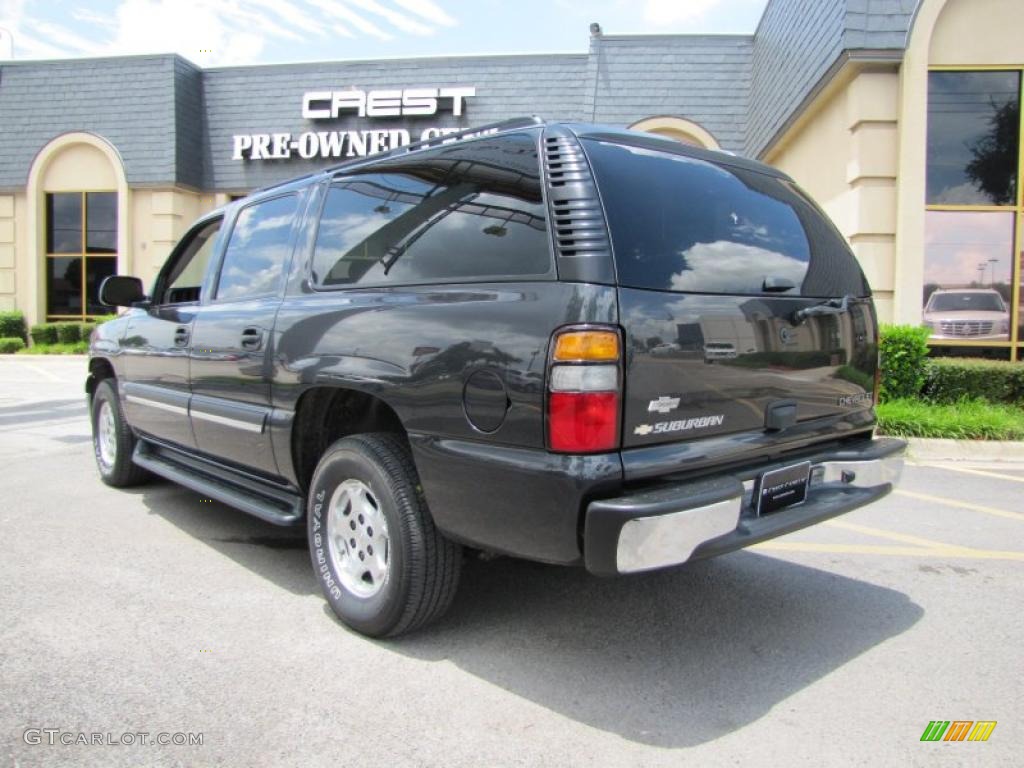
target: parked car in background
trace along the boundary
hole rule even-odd
[[[1009,309],[1000,293],[993,289],[938,289],[931,294],[925,307],[923,318],[925,324],[931,328],[933,338],[944,339],[998,340],[1009,339],[1010,317]]]
[[[652,355],[659,356],[670,356],[680,351],[680,345],[676,343],[668,342],[655,345],[650,351]]]
[[[737,357],[737,351],[734,343],[726,342],[707,342],[704,346],[704,359],[706,363],[712,363],[717,360],[717,361],[733,359]]]
[[[871,293],[852,252],[818,207],[783,173],[758,163],[637,132],[525,119],[340,165],[263,190],[201,217],[174,248],[147,296],[138,278],[111,276],[101,286],[101,299],[128,312],[96,329],[91,340],[88,381],[95,456],[101,478],[111,486],[132,486],[153,472],[278,525],[306,525],[313,570],[329,604],[344,623],[370,636],[398,635],[434,621],[453,602],[464,547],[614,575],[659,569],[745,547],[869,504],[890,492],[900,473],[903,441],[873,437],[877,326]],[[805,331],[807,345],[841,352],[858,374],[845,381],[799,357],[784,371],[764,362],[707,368],[697,358],[648,350],[644,340],[692,334],[705,318],[784,347],[782,327]]]

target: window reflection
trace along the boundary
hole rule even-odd
[[[299,199],[293,194],[258,202],[243,209],[239,214],[227,245],[216,292],[217,299],[233,299],[272,294],[278,290],[284,279],[284,267],[290,255],[291,233]]]
[[[380,167],[388,172],[362,174],[339,179],[329,189],[320,221],[313,262],[313,281],[322,286],[352,285],[413,284],[439,280],[490,279],[542,275],[550,271],[546,216],[540,188],[539,169],[534,137],[516,134],[451,148],[421,159],[395,161]]]
[[[47,277],[47,307],[49,315],[78,315],[82,313],[82,261],[80,257],[55,257],[47,259],[48,272]]]
[[[1020,281],[1019,300],[1024,300],[1024,248],[1018,256],[1020,260],[1020,268],[1018,273],[1020,277]],[[1024,312],[1020,312],[1018,307],[1017,317],[1018,325],[1017,340],[1024,343]],[[1024,350],[1018,352],[1018,360],[1024,360]],[[1018,226],[1024,228],[1024,216],[1021,216]],[[1024,237],[1024,231],[1021,236]]]
[[[47,316],[51,319],[62,319],[107,313],[109,309],[98,303],[98,286],[105,277],[115,274],[117,265],[117,194],[113,192],[50,192],[45,195],[46,209],[45,233],[46,247],[46,278]]]
[[[91,192],[86,194],[86,214],[87,224],[86,249],[88,253],[116,253],[117,217],[117,195],[113,192]]]
[[[720,165],[665,149],[584,139],[584,143],[604,200],[620,284],[636,288],[689,292],[756,295],[768,292],[764,286],[773,281],[787,295],[820,296],[863,295],[866,290],[860,269],[840,236],[795,186],[779,178],[724,163]]]
[[[99,287],[105,278],[116,274],[116,258],[108,257],[96,257],[86,259],[85,291],[86,303],[86,315],[103,315],[111,310],[99,301]]]
[[[937,205],[1015,205],[1016,199],[1020,106],[1020,72],[930,72],[929,79],[928,136],[927,155],[927,203]]]
[[[47,214],[47,254],[65,253],[82,253],[82,194],[77,193],[50,193],[46,194]]]
[[[932,330],[932,339],[987,340],[1009,341],[1012,294],[1012,262],[1014,230],[1014,215],[1010,213],[984,212],[951,212],[929,211],[926,215],[924,321]]]

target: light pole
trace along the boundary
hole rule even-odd
[[[1001,260],[994,258],[988,259],[988,263],[992,265],[991,268],[990,286],[994,286],[994,272],[995,264]]]
[[[979,277],[978,282],[979,287],[983,287],[984,283],[984,273],[988,266],[987,262],[983,262],[978,264],[977,268],[979,273]]]

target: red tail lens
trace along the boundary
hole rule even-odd
[[[554,392],[549,395],[549,408],[548,419],[550,448],[555,451],[570,453],[589,453],[614,450],[618,444],[619,396],[617,392],[577,393],[566,393]]]

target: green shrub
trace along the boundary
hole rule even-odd
[[[934,404],[918,399],[894,399],[877,406],[878,425],[880,433],[897,436],[959,439],[1024,440],[1024,409],[1013,405],[989,403],[983,400],[973,400],[965,399],[953,404]]]
[[[6,354],[15,353],[25,348],[25,343],[21,338],[15,337],[0,337],[0,354]]]
[[[882,373],[880,391],[880,401],[918,397],[925,382],[926,359],[928,354],[927,340],[932,332],[925,326],[887,325],[882,327],[880,338],[880,361]]]
[[[42,323],[32,327],[30,331],[31,338],[34,345],[45,344],[55,344],[58,340],[56,323]]]
[[[81,324],[78,322],[59,322],[54,324],[56,328],[58,342],[64,344],[72,344],[81,341]]]
[[[36,344],[18,351],[17,354],[24,355],[54,355],[77,354],[86,354],[88,351],[88,343],[79,341],[74,343],[52,343]]]
[[[0,312],[0,338],[18,338],[27,343],[27,328],[23,312],[15,310],[16,311],[6,311]]]
[[[88,342],[92,332],[96,328],[96,323],[88,321],[86,322],[78,323],[79,329],[79,338],[81,341]]]
[[[964,398],[981,398],[994,403],[1024,403],[1024,365],[1002,361],[943,357],[929,360],[922,394],[931,401],[938,403],[955,403]]]

